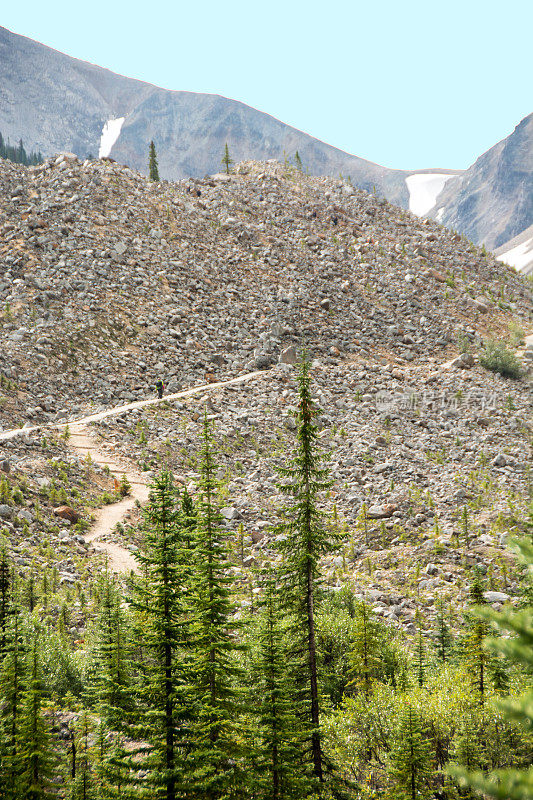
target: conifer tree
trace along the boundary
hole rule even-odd
[[[98,800],[97,795],[97,788],[92,766],[91,747],[90,743],[91,727],[91,723],[88,712],[85,708],[81,713],[74,733],[75,765],[70,786],[70,791],[69,800]]]
[[[96,621],[92,659],[89,677],[89,697],[97,711],[100,718],[113,730],[118,730],[124,715],[131,709],[131,671],[128,656],[129,633],[118,587],[107,569],[99,584],[100,603]]]
[[[350,660],[350,673],[351,681],[349,688],[358,692],[363,692],[366,697],[370,696],[374,682],[383,674],[383,665],[384,641],[380,624],[371,613],[369,606],[362,602],[356,606],[355,615],[356,623]]]
[[[194,623],[194,657],[192,667],[193,678],[191,695],[196,717],[192,725],[193,795],[217,800],[236,795],[238,783],[236,768],[239,761],[239,749],[236,742],[235,725],[240,709],[234,685],[239,674],[234,657],[237,646],[234,639],[234,626],[230,621],[233,609],[230,599],[228,571],[230,565],[226,554],[226,538],[216,506],[217,479],[212,450],[212,438],[209,423],[205,417],[202,447],[200,453],[200,479],[197,506],[195,573],[195,586],[193,607]]]
[[[295,154],[295,161],[296,167],[299,172],[303,172],[303,166],[301,158],[299,154],[298,149]]]
[[[9,800],[16,798],[18,789],[18,777],[21,769],[20,740],[21,714],[23,693],[27,687],[27,654],[24,640],[21,608],[14,574],[11,573],[11,593],[5,633],[4,657],[0,667],[0,695],[2,699],[1,709],[0,746],[0,786],[5,796]]]
[[[221,162],[225,167],[226,174],[230,174],[230,167],[234,162],[230,156],[229,150],[227,142],[226,142],[223,156]]]
[[[391,769],[390,774],[395,783],[395,789],[394,796],[400,800],[428,800],[434,796],[430,786],[430,780],[433,773],[432,767],[430,743],[425,735],[424,727],[420,716],[408,701],[400,715],[398,728],[393,746],[390,753]]]
[[[193,548],[194,544],[194,532],[196,525],[196,512],[193,500],[186,487],[184,488],[181,495],[182,526],[184,530],[184,534],[189,548]]]
[[[17,781],[20,800],[46,800],[53,797],[53,778],[56,759],[49,727],[43,715],[43,689],[39,659],[39,632],[36,628],[33,634],[33,643],[29,658],[27,687],[22,694],[20,717],[20,724],[17,737],[18,741],[18,759],[20,766],[20,773]]]
[[[149,148],[149,180],[156,182],[160,180],[159,175],[158,168],[158,164],[155,145],[152,139]]]
[[[301,726],[295,710],[294,692],[290,675],[288,650],[284,637],[283,609],[275,576],[271,570],[263,576],[262,585],[263,591],[258,624],[258,652],[254,667],[254,696],[260,698],[259,714],[259,753],[257,759],[257,778],[252,789],[262,797],[274,800],[284,800],[306,796],[309,786],[304,766],[301,762]]]
[[[531,604],[520,610],[513,610],[497,613],[490,609],[482,609],[478,612],[483,622],[494,624],[500,632],[507,634],[503,638],[489,640],[488,644],[495,652],[515,665],[519,665],[531,674],[533,670],[533,614]],[[486,776],[481,772],[473,772],[457,766],[449,767],[449,772],[464,786],[469,786],[486,796],[500,800],[531,800],[533,796],[533,767],[520,770],[511,768],[497,770]],[[529,734],[533,734],[533,690],[530,685],[521,695],[512,699],[499,700],[498,705],[507,720],[520,722]],[[533,568],[533,544],[529,541],[523,540],[518,546],[521,557],[528,567],[530,585]]]
[[[466,615],[467,629],[462,644],[462,654],[464,662],[471,680],[472,686],[477,695],[478,701],[481,705],[484,703],[487,686],[488,671],[491,659],[489,654],[484,645],[489,629],[488,623],[475,613],[470,612]],[[470,601],[473,606],[479,606],[485,603],[483,592],[484,587],[480,573],[476,569],[469,592]]]
[[[298,385],[299,389],[297,448],[287,467],[279,468],[279,474],[287,481],[279,485],[279,490],[291,500],[281,511],[281,522],[276,528],[277,533],[284,535],[280,547],[283,557],[283,579],[287,606],[294,620],[294,632],[295,652],[300,653],[296,678],[308,728],[308,743],[314,777],[320,784],[324,779],[324,756],[320,730],[320,711],[318,685],[315,621],[315,605],[320,582],[319,559],[334,550],[336,539],[317,504],[319,493],[331,485],[328,470],[323,466],[324,458],[318,447],[317,428],[313,421],[316,413],[311,396],[310,364],[305,353],[299,365]]]
[[[151,792],[150,797],[174,800],[180,795],[185,771],[185,742],[188,713],[186,697],[188,690],[188,666],[186,652],[189,641],[189,609],[190,600],[187,584],[190,556],[180,523],[180,505],[171,473],[165,470],[155,479],[151,489],[149,502],[144,511],[144,548],[137,554],[145,579],[136,579],[130,602],[140,616],[142,623],[141,635],[144,660],[136,694],[135,719],[129,730],[138,740],[148,742],[148,748],[139,747],[146,775],[138,787]],[[130,760],[130,768],[134,768],[135,762]]]
[[[435,622],[435,627],[433,636],[438,658],[444,663],[448,662],[453,644],[453,639],[448,622],[446,618],[444,603],[441,598],[437,604],[437,610]]]

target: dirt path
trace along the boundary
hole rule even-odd
[[[53,429],[62,430],[68,425],[72,431],[76,426],[99,421],[109,417],[119,415],[127,411],[182,399],[202,393],[208,393],[225,386],[245,383],[265,374],[265,370],[258,370],[229,380],[206,384],[175,393],[166,395],[162,398],[152,398],[121,405],[93,414],[83,417],[78,420],[52,423],[48,423],[0,432],[0,442],[33,432],[45,429]]]
[[[245,383],[265,373],[260,370],[228,380],[203,385],[159,398],[152,398],[118,406],[87,416],[75,421],[47,424],[14,429],[0,433],[0,442],[43,429],[51,429],[64,430],[68,425],[71,435],[68,443],[76,452],[84,457],[90,454],[92,460],[102,466],[107,466],[113,476],[119,480],[125,474],[132,487],[130,496],[112,505],[102,507],[96,511],[94,524],[89,532],[84,537],[87,542],[91,542],[95,549],[107,555],[110,568],[117,573],[126,573],[137,568],[137,563],[131,552],[125,548],[113,543],[101,541],[126,515],[135,505],[137,499],[142,506],[148,499],[148,487],[142,475],[129,462],[110,456],[101,450],[86,425],[131,410],[190,397],[202,393],[209,393],[224,386]]]
[[[111,505],[104,506],[96,511],[96,519],[91,529],[84,537],[87,542],[91,542],[97,551],[107,554],[110,568],[117,573],[127,573],[137,568],[137,562],[129,550],[114,543],[106,542],[100,540],[113,530],[116,524],[123,521],[126,515],[135,505],[136,501],[144,505],[148,499],[148,487],[141,473],[136,470],[127,461],[110,456],[101,450],[85,426],[80,423],[72,425],[69,446],[84,458],[89,454],[94,462],[102,466],[107,466],[113,476],[120,480],[124,473],[131,484],[131,494],[122,500]]]

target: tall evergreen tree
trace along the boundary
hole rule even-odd
[[[146,777],[141,780],[140,788],[151,791],[150,797],[174,800],[180,795],[186,767],[185,756],[185,740],[188,735],[189,712],[188,707],[188,664],[186,656],[189,639],[189,610],[190,598],[187,589],[187,578],[189,567],[189,552],[180,523],[180,505],[171,473],[165,470],[155,480],[152,486],[149,502],[144,512],[144,546],[137,556],[143,570],[140,578],[136,580],[131,598],[132,605],[140,616],[142,627],[140,631],[144,661],[138,681],[136,719],[130,730],[139,740],[147,743],[147,748],[140,748]],[[130,761],[130,768],[136,767],[134,761]]]
[[[444,603],[441,599],[437,604],[437,610],[433,635],[434,644],[436,649],[438,658],[444,663],[449,660],[453,643],[453,638],[445,611]]]
[[[294,692],[290,672],[288,649],[285,637],[283,609],[275,576],[270,570],[263,577],[262,585],[263,593],[258,620],[258,651],[254,665],[254,679],[253,687],[254,697],[259,698],[259,753],[257,759],[257,777],[254,781],[253,792],[268,800],[282,800],[307,796],[310,786],[300,757],[302,732],[300,722],[295,710]]]
[[[392,768],[390,773],[395,783],[394,797],[400,800],[429,800],[434,796],[430,784],[430,780],[433,773],[431,758],[431,749],[429,741],[425,735],[423,723],[418,713],[408,701],[405,706],[400,716],[398,728],[390,755],[390,760]]]
[[[226,174],[230,174],[230,167],[234,162],[230,156],[229,150],[227,142],[226,142],[223,156],[221,162],[225,167]]]
[[[296,168],[297,168],[299,172],[303,172],[303,166],[301,158],[299,154],[299,153],[298,149],[295,154],[295,160]]]
[[[309,729],[308,742],[314,776],[320,785],[324,779],[324,756],[320,730],[320,710],[318,686],[315,620],[315,605],[320,582],[319,560],[335,548],[336,539],[318,505],[319,492],[330,487],[329,472],[324,466],[324,456],[318,449],[317,427],[314,423],[316,412],[311,396],[310,362],[305,354],[300,362],[298,375],[299,397],[297,420],[297,449],[287,467],[278,469],[285,481],[279,485],[280,491],[291,499],[281,512],[281,521],[275,530],[283,536],[280,547],[283,557],[283,579],[288,607],[293,617],[295,649],[299,655],[297,682]]]
[[[158,164],[155,145],[152,139],[149,146],[149,180],[156,182],[160,180],[159,175],[158,168]]]
[[[533,671],[533,614],[532,605],[520,610],[511,610],[498,613],[490,609],[481,609],[478,613],[484,623],[492,623],[504,634],[504,638],[492,639],[487,644],[491,649],[511,663],[522,666],[530,675]],[[464,786],[469,786],[486,796],[500,800],[533,800],[533,766],[526,769],[499,769],[486,776],[480,771],[466,771],[464,767],[454,766],[449,768],[449,772]],[[512,699],[499,700],[498,705],[507,720],[520,722],[531,736],[533,732],[533,690],[530,685],[521,695]],[[533,544],[529,541],[523,541],[517,546],[522,558],[528,567],[530,584],[533,568]]]
[[[354,632],[352,650],[350,654],[350,674],[351,682],[348,689],[357,692],[363,692],[366,697],[370,696],[374,682],[384,675],[384,661],[385,645],[382,626],[372,613],[367,603],[360,602],[355,609],[355,617],[356,623]]]
[[[33,634],[33,643],[29,658],[27,687],[22,694],[21,702],[20,723],[18,734],[18,758],[20,765],[20,773],[17,785],[18,792],[16,796],[23,800],[46,800],[53,797],[53,781],[56,758],[49,726],[43,715],[43,688],[39,658],[39,632],[36,628]]]
[[[195,716],[191,731],[193,745],[191,755],[194,762],[192,796],[219,800],[240,795],[238,772],[240,754],[236,739],[235,724],[240,711],[234,684],[240,673],[235,660],[236,645],[231,617],[234,609],[231,603],[228,572],[230,566],[226,550],[226,537],[221,524],[221,518],[216,506],[217,477],[212,448],[212,437],[209,423],[206,417],[204,421],[203,443],[200,454],[200,469],[199,498],[196,505],[197,511],[194,608],[194,646],[192,693]]]
[[[5,632],[4,657],[0,667],[0,695],[2,699],[1,710],[0,741],[0,785],[5,797],[9,800],[16,798],[19,789],[18,778],[21,769],[20,740],[21,715],[23,694],[27,687],[27,653],[24,638],[22,614],[19,597],[19,592],[14,573],[11,573],[11,588]]]

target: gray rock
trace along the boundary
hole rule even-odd
[[[432,563],[428,563],[425,570],[426,574],[430,575],[434,575],[438,574],[438,566]]]
[[[487,591],[483,593],[483,595],[485,600],[489,603],[503,603],[509,600],[510,596],[504,592],[494,591]]]
[[[5,504],[0,504],[0,518],[5,519],[10,519],[12,515],[12,509],[9,505]]]
[[[256,355],[254,359],[255,368],[260,369],[267,368],[272,363],[272,358],[269,354],[261,352]]]
[[[2,459],[4,460],[0,460],[0,471],[5,472],[3,473],[9,474],[11,470],[10,460],[6,459]]]
[[[288,364],[293,365],[297,363],[297,350],[295,346],[290,346],[282,351],[279,357],[279,363]]]
[[[228,521],[232,521],[241,518],[241,515],[235,507],[223,507],[220,511],[221,516]]]

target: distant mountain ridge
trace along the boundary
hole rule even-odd
[[[299,152],[305,168],[311,175],[349,176],[356,187],[378,194],[416,214],[428,216],[467,235],[475,243],[501,249],[533,223],[533,113],[524,119],[511,135],[482,155],[466,172],[440,168],[411,171],[388,169],[340,150],[240,102],[217,95],[168,90],[116,74],[104,68],[67,56],[46,46],[0,27],[0,130],[14,142],[22,135],[26,148],[48,155],[69,150],[81,157],[107,155],[144,173],[147,169],[148,142],[155,140],[161,176],[171,180],[186,177],[200,177],[218,171],[226,140],[235,161],[283,159]]]
[[[437,198],[434,206],[428,214],[448,227],[457,229],[468,236],[471,240],[492,250],[500,248],[533,224],[533,112],[521,121],[510,135],[479,157],[473,165],[461,175],[449,180]]]
[[[339,150],[242,103],[216,95],[168,90],[115,74],[110,71],[63,54],[27,38],[0,27],[0,130],[13,138],[23,132],[26,147],[48,154],[69,150],[82,157],[99,154],[103,127],[110,121],[124,118],[118,138],[109,154],[118,161],[141,171],[146,171],[148,142],[153,139],[156,144],[161,176],[170,179],[192,176],[200,177],[219,170],[224,144],[227,140],[234,160],[283,158],[285,153],[292,157],[298,149],[305,168],[312,174],[349,175],[358,187],[376,191],[401,206],[407,207],[410,195],[404,179],[413,172],[388,169]]]

